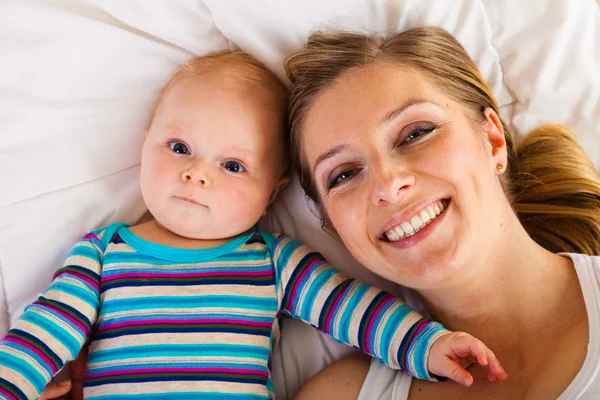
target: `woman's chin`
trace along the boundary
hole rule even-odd
[[[405,254],[392,263],[395,267],[391,269],[391,274],[385,277],[403,286],[418,290],[419,289],[429,289],[441,286],[455,277],[459,270],[458,254],[448,251],[448,249],[444,249],[437,252],[425,252],[421,254]]]

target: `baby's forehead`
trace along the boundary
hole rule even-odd
[[[188,77],[193,77],[199,79],[212,79],[226,83],[235,83],[242,90],[248,88],[261,87],[276,95],[284,104],[287,100],[287,89],[278,77],[263,64],[249,55],[240,51],[233,52],[216,53],[212,55],[196,57],[181,65],[176,69],[163,89],[163,94],[172,86],[183,78]]]
[[[153,120],[160,115],[162,119],[175,119],[183,115],[194,119],[199,118],[213,120],[218,119],[224,124],[236,122],[240,123],[264,125],[270,121],[276,121],[284,126],[287,112],[281,93],[252,81],[244,79],[232,74],[218,73],[218,76],[198,75],[191,75],[185,76],[174,82],[162,93],[152,115]]]
[[[201,98],[206,100],[208,108],[218,98],[229,99],[229,106],[233,109],[240,106],[245,110],[255,114],[259,113],[268,114],[270,118],[274,118],[284,121],[287,117],[287,94],[275,85],[250,79],[237,71],[225,69],[220,71],[216,70],[201,74],[188,74],[181,76],[176,80],[171,81],[163,90],[155,106],[153,116],[162,105],[166,103],[180,107],[192,106],[189,102],[194,102]]]

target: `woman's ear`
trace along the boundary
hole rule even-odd
[[[495,171],[499,174],[505,171],[507,166],[507,150],[504,129],[501,119],[495,111],[489,107],[484,110],[484,115],[486,119],[486,137],[491,146],[491,155]]]

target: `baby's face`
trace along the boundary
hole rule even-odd
[[[284,181],[283,174],[285,154],[282,105],[278,98],[279,94],[257,84],[250,84],[231,74],[214,73],[209,76],[187,76],[173,84],[164,96],[156,111],[143,146],[141,166],[141,189],[144,200],[151,213],[161,225],[180,236],[196,239],[223,239],[233,237],[249,230],[260,218]]]

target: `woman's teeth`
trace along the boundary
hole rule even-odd
[[[443,212],[447,205],[447,200],[440,200],[428,206],[414,215],[408,220],[403,222],[391,229],[385,232],[385,237],[392,242],[399,241],[400,239],[412,236],[433,220]]]

